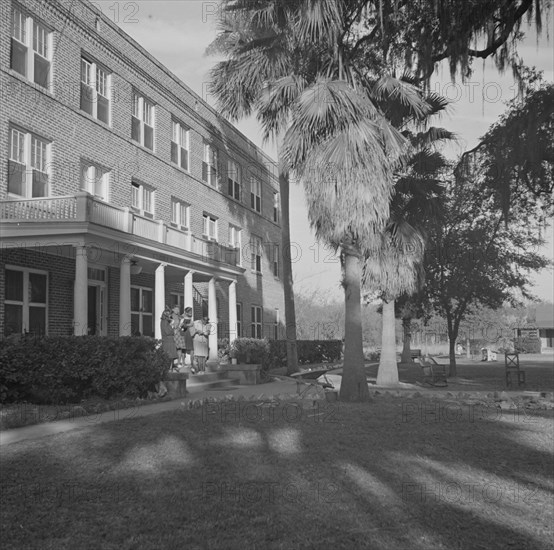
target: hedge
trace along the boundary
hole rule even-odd
[[[88,397],[95,396],[108,399],[115,397],[142,397],[162,379],[169,369],[170,360],[155,339],[144,337],[124,337],[114,338],[91,336],[76,337],[57,337],[16,341],[3,340],[0,344],[0,403],[24,401],[40,404],[74,403]]]
[[[233,343],[230,350],[231,357],[235,357],[239,363],[261,364],[264,370],[283,367],[287,367],[287,340],[272,340],[248,338],[237,338]],[[341,359],[343,344],[341,340],[297,340],[298,360],[300,365],[337,361]],[[221,355],[228,354],[227,348],[221,351]]]

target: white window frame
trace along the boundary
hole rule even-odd
[[[49,277],[47,271],[25,268],[18,266],[6,265],[4,268],[4,275],[6,271],[16,271],[23,272],[23,292],[22,301],[5,299],[5,305],[22,306],[22,333],[29,331],[29,311],[30,307],[45,308],[45,335],[48,335],[49,291]],[[29,277],[30,273],[46,276],[46,303],[32,302],[30,300]],[[6,294],[2,297],[6,299]]]
[[[147,217],[153,217],[155,210],[155,189],[136,181],[132,181],[132,188],[131,205],[134,210],[139,211],[143,215]],[[138,200],[136,205],[135,203],[135,194]]]
[[[154,290],[151,288],[138,285],[131,285],[131,289],[138,289],[139,291],[140,310],[135,310],[131,309],[131,315],[139,315],[139,332],[144,336],[144,325],[143,320],[144,316],[150,317],[152,322],[152,335],[156,334],[155,333],[155,324],[154,317],[155,301]],[[151,298],[152,312],[146,312],[143,310],[144,302],[144,291],[151,292]],[[131,302],[132,305],[132,299]]]
[[[203,236],[208,239],[217,242],[218,240],[218,219],[214,216],[205,212],[203,215]]]
[[[251,306],[251,338],[263,338],[263,307],[253,304]]]
[[[273,250],[273,255],[272,266],[273,274],[275,278],[279,278],[279,245],[275,243],[274,242],[272,246]]]
[[[133,129],[131,135],[132,140],[151,151],[155,151],[156,140],[155,131],[155,104],[150,100],[135,90],[133,91],[132,110],[132,119],[138,120],[139,126],[139,138],[137,141],[133,136]],[[152,130],[152,148],[148,147],[145,142],[145,125]]]
[[[273,211],[273,220],[276,224],[280,222],[280,193],[278,192],[274,192]]]
[[[217,187],[218,173],[218,153],[217,149],[207,142],[204,142],[203,167],[202,179],[212,187]]]
[[[239,164],[233,160],[228,160],[227,185],[227,194],[236,200],[240,201],[241,199],[242,186],[241,185],[241,168]]]
[[[251,263],[251,271],[260,274],[262,273],[263,253],[263,243],[261,238],[255,235],[251,235],[250,239]]]
[[[86,56],[82,54],[81,59],[81,93],[80,106],[81,110],[85,112],[94,118],[108,125],[111,125],[111,73],[103,66],[97,63]],[[107,121],[99,118],[98,113],[99,97],[104,99],[108,102],[107,115]],[[88,88],[88,94],[87,99],[92,108],[91,114],[83,107],[83,85]],[[103,85],[100,77],[100,73],[104,73],[105,79]],[[82,70],[84,67],[88,67],[87,71]],[[86,77],[82,77],[85,71]]]
[[[81,179],[82,177],[81,186],[82,190],[106,202],[109,202],[110,180],[111,172],[105,168],[97,164],[86,161],[82,163]],[[99,182],[102,189],[102,193],[98,193],[97,183]],[[100,178],[97,177],[100,172]]]
[[[250,183],[251,193],[251,203],[250,205],[253,210],[261,214],[262,209],[261,202],[261,180],[255,176],[251,175]]]
[[[22,10],[18,6],[13,7],[11,21],[11,45],[12,51],[10,55],[10,68],[16,72],[42,88],[50,91],[52,82],[52,61],[53,43],[52,32],[47,26],[40,22],[32,15]],[[48,63],[48,74],[46,86],[44,86],[40,83],[35,81],[35,56],[39,56],[43,60]],[[25,68],[23,73],[13,67],[13,49],[16,47],[24,49],[25,61]],[[39,35],[43,34],[44,40],[39,40]],[[22,25],[15,25],[18,19]],[[15,32],[17,28],[20,32]]]
[[[188,230],[190,226],[190,205],[180,199],[172,198],[171,201],[171,223],[180,228],[184,230]]]
[[[47,140],[35,134],[15,126],[9,126],[9,155],[8,178],[8,196],[21,198],[48,197],[49,195],[51,183],[51,168],[50,164],[51,154],[51,143]],[[17,193],[10,191],[9,180],[11,173],[15,173],[16,169],[23,172],[22,193]],[[35,171],[47,178],[44,194],[33,194],[33,184]]]
[[[173,164],[190,173],[190,130],[185,126],[179,122],[173,119],[172,122],[172,136],[171,140],[172,144],[171,161]],[[176,160],[173,159],[173,146],[175,146],[176,156]],[[186,166],[183,166],[183,155],[184,157]]]
[[[233,248],[237,250],[237,266],[242,266],[242,228],[229,224],[229,247]]]

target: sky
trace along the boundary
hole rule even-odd
[[[196,93],[213,106],[216,101],[207,93],[208,71],[219,59],[205,55],[206,48],[215,37],[218,2],[207,0],[138,0],[126,2],[115,2],[111,0],[97,0],[92,3],[168,68]],[[500,75],[491,61],[475,60],[473,76],[465,83],[451,83],[447,67],[440,68],[431,82],[431,89],[452,100],[447,113],[440,121],[440,125],[457,134],[458,142],[445,153],[452,158],[475,146],[480,138],[505,110],[505,102],[515,97],[516,89],[510,72]],[[338,259],[324,243],[318,243],[309,225],[303,190],[294,184],[291,189],[290,206],[292,254],[295,291],[306,293],[316,292],[324,299],[343,299],[340,285],[340,267]],[[554,82],[554,42],[553,21],[549,21],[539,41],[532,30],[527,31],[525,41],[519,46],[519,53],[526,64],[544,71],[544,80]],[[276,151],[273,143],[262,143],[260,127],[253,117],[235,124],[246,136],[276,160]],[[552,270],[546,270],[532,278],[535,282],[534,293],[544,300],[554,301],[554,274]],[[546,233],[547,243],[544,254],[554,259],[552,226]]]

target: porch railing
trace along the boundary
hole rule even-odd
[[[236,266],[238,262],[238,250],[213,241],[192,235],[160,220],[156,220],[145,217],[129,208],[119,208],[104,202],[86,193],[79,193],[74,196],[9,200],[0,200],[0,221],[75,221],[88,222],[146,238],[158,242],[201,256],[203,259],[225,263]]]

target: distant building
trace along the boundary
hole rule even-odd
[[[283,320],[284,301],[281,274],[281,233],[278,183],[274,162],[160,63],[91,4],[82,0],[8,0],[0,3],[0,85],[3,92],[0,119],[0,335],[27,332],[50,335],[159,335],[159,320],[165,305],[194,306],[196,318],[206,312],[220,333],[211,336],[210,354],[217,353],[216,337],[255,336],[275,337]]]

